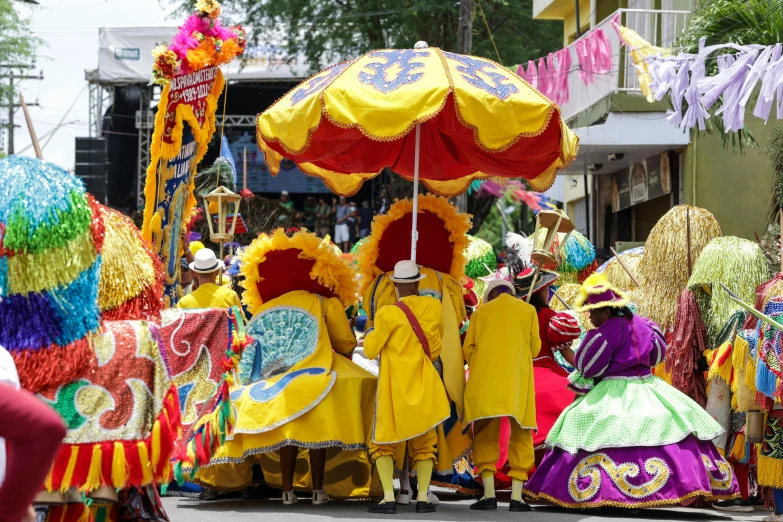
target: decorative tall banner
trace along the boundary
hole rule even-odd
[[[223,87],[222,74],[216,66],[204,70],[177,77],[164,89],[158,108],[152,147],[151,162],[147,172],[143,234],[153,245],[153,250],[162,258],[165,278],[164,302],[168,306],[173,306],[177,300],[178,262],[182,252],[180,232],[196,202],[193,183],[197,166],[207,149],[208,144],[215,130],[214,121],[218,98]]]
[[[246,42],[244,30],[239,26],[231,28],[223,27],[220,18],[220,3],[214,0],[201,0],[196,3],[197,12],[191,15],[179,29],[170,46],[159,46],[153,51],[154,60],[152,82],[165,86],[158,107],[151,147],[151,155],[144,192],[145,200],[143,235],[153,246],[153,251],[162,258],[165,276],[164,302],[168,306],[174,306],[178,298],[179,259],[182,254],[181,232],[196,202],[194,194],[194,177],[197,166],[206,152],[210,140],[215,130],[215,116],[219,96],[225,83],[219,67],[244,52]]]

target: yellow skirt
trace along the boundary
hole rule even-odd
[[[334,499],[361,498],[380,495],[382,490],[369,458],[367,444],[372,427],[377,379],[373,375],[336,353],[331,368],[337,375],[334,385],[321,402],[304,414],[273,430],[261,433],[237,433],[221,447],[208,465],[199,469],[193,478],[195,482],[212,489],[222,491],[236,491],[251,485],[253,464],[260,464],[266,483],[273,487],[282,487],[279,453],[281,447],[292,445],[300,448],[294,480],[294,489],[306,491],[313,489],[311,485],[308,449],[327,449],[327,458],[323,489]],[[245,418],[244,430],[251,431],[250,423]]]

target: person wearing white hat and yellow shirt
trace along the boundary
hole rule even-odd
[[[435,459],[436,427],[450,416],[450,406],[443,384],[432,362],[440,352],[442,335],[441,304],[436,298],[419,296],[418,283],[424,278],[415,262],[407,260],[396,263],[391,279],[397,289],[400,299],[395,305],[382,308],[376,314],[373,328],[365,336],[364,347],[366,357],[373,359],[380,356],[380,365],[376,399],[376,409],[370,452],[376,464],[384,492],[384,500],[368,509],[372,513],[394,514],[396,510],[393,482],[395,449],[398,442],[406,442],[408,455],[415,464],[419,480],[419,490],[416,508],[418,513],[434,512],[436,508],[428,499],[427,493]]]
[[[536,427],[535,393],[533,375],[533,360],[539,353],[541,346],[536,308],[516,298],[513,283],[503,279],[493,279],[484,293],[484,303],[473,313],[463,346],[463,353],[470,369],[464,397],[466,427],[474,423],[473,460],[481,474],[485,490],[483,498],[470,507],[475,510],[497,510],[497,502],[494,489],[494,476],[499,455],[500,418],[508,416],[511,430],[508,446],[508,459],[511,467],[512,489],[510,511],[531,511],[522,498],[522,486],[535,462],[532,432]]]
[[[177,307],[183,309],[214,308],[229,308],[234,306],[241,307],[238,295],[231,288],[217,285],[216,281],[220,270],[224,268],[223,262],[219,260],[211,249],[205,248],[197,251],[194,257],[194,261],[189,265],[198,282],[198,288],[182,298],[178,303]]]

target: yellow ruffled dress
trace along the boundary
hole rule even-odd
[[[278,450],[289,444],[301,448],[296,470],[294,488],[311,490],[308,449],[327,448],[327,463],[323,487],[331,498],[365,498],[380,492],[367,451],[372,424],[376,387],[376,378],[347,359],[357,344],[341,302],[336,298],[328,299],[306,291],[291,291],[262,305],[246,329],[255,342],[244,352],[240,368],[240,385],[232,389],[231,396],[236,415],[236,424],[233,432],[207,466],[200,468],[194,476],[197,482],[212,489],[226,491],[243,489],[252,483],[252,465],[260,464],[267,484],[279,488],[282,483]],[[288,352],[308,355],[289,367]],[[263,366],[267,374],[258,374]]]

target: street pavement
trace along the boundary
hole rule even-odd
[[[365,521],[377,520],[418,521],[500,521],[521,520],[535,522],[595,522],[604,520],[613,522],[634,521],[720,522],[749,521],[760,522],[770,511],[733,514],[709,510],[678,508],[647,509],[630,512],[626,510],[574,511],[547,506],[535,506],[531,513],[509,513],[508,508],[508,494],[499,493],[499,506],[496,512],[484,512],[472,511],[468,508],[473,501],[445,492],[437,491],[441,502],[435,514],[416,514],[414,505],[398,507],[397,516],[367,514],[368,502],[334,502],[324,506],[312,506],[309,500],[302,499],[295,506],[283,506],[279,499],[246,500],[232,499],[209,501],[187,498],[164,498],[163,503],[171,522],[307,522],[336,520]]]

